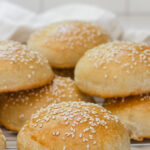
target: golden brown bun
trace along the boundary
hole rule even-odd
[[[54,68],[56,69],[53,68],[54,73],[59,76],[65,77],[69,77],[73,79],[74,79],[74,68],[68,69],[58,69]]]
[[[92,98],[81,93],[76,86],[75,87],[74,81],[69,78],[61,77],[55,77],[52,84],[47,85],[43,87],[36,89],[14,93],[4,94],[0,96],[0,123],[8,129],[16,131],[19,131],[26,121],[30,119],[31,115],[41,108],[41,107],[45,107],[50,104],[52,103],[56,103],[64,101],[81,101],[81,100],[89,102],[95,102]]]
[[[1,130],[0,131],[0,150],[5,150],[6,148],[6,140]]]
[[[27,43],[28,43],[28,47],[34,50],[39,52],[48,58],[49,62],[53,68],[73,68],[79,59],[84,53],[86,51],[100,44],[110,41],[110,37],[109,36],[104,29],[101,28],[89,22],[79,21],[61,21],[63,22],[54,23],[50,25],[38,30],[34,33],[32,34]]]
[[[5,42],[0,42],[0,92],[12,92],[27,89],[36,88],[44,85],[50,82],[53,78],[53,73],[50,66],[49,65],[47,59],[36,52],[30,50],[26,48],[26,46],[14,41],[3,41]]]
[[[20,131],[18,135],[17,140],[18,150],[76,150],[130,150],[130,144],[129,137],[127,132],[116,116],[113,115],[102,107],[98,105],[90,103],[78,102],[62,102],[62,103],[50,105],[44,109],[42,109],[32,116],[32,118]]]
[[[144,137],[145,138],[150,138],[150,95],[145,95],[141,96],[134,96],[125,98],[107,99],[104,103],[104,107],[109,110],[114,114],[118,116],[129,132],[131,139],[142,141]]]
[[[150,92],[150,46],[142,43],[126,42],[113,42],[104,44],[86,52],[86,53],[79,61],[76,66],[75,71],[75,80],[77,85],[81,91],[90,95],[102,97],[106,98],[113,97],[120,97],[139,94]]]

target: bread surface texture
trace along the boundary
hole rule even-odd
[[[36,88],[44,85],[48,83],[52,80],[54,75],[50,66],[47,59],[39,54],[38,52],[33,51],[29,50],[26,46],[14,41],[4,41],[0,42],[0,89],[0,93],[7,92],[14,92],[27,89]]]
[[[127,132],[116,116],[113,115],[101,106],[95,104],[82,102],[64,102],[57,104],[52,104],[45,108],[40,110],[39,112],[32,116],[32,118],[20,131],[17,137],[18,149],[21,150],[62,150],[80,150],[78,149],[87,150],[91,149],[94,150],[102,149],[100,150],[129,150],[130,146],[129,137]]]
[[[145,95],[136,96],[132,96],[124,98],[117,98],[107,99],[104,103],[104,107],[113,113],[113,114],[117,115],[124,125],[128,131],[131,138],[132,139],[139,141],[141,141],[145,138],[150,138],[150,118],[149,120],[150,112],[150,95],[148,94],[143,94]]]
[[[19,131],[21,128],[25,123],[25,122],[31,118],[32,114],[36,113],[41,107],[45,107],[53,103],[57,103],[65,101],[65,102],[72,101],[77,101],[94,102],[93,98],[90,97],[80,92],[72,79],[65,77],[55,76],[55,77],[52,82],[52,83],[46,85],[40,88],[29,90],[17,92],[8,93],[0,95],[0,123],[8,129],[15,131]]]
[[[106,43],[112,39],[110,37],[104,29],[91,22],[79,21],[74,21],[76,20],[73,21],[63,21],[54,23],[40,29],[34,32],[30,37],[27,43],[28,47],[34,50],[39,52],[48,58],[49,62],[53,68],[73,68],[82,55],[89,49],[90,49],[100,44]]]
[[[106,98],[117,97],[123,97],[133,95],[137,95],[150,92],[150,46],[146,44],[142,43],[128,42],[109,42],[111,43],[104,44],[96,47],[86,52],[84,56],[80,59],[76,66],[75,71],[75,78],[76,84],[81,91],[90,95],[102,97]]]

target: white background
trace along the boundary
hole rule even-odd
[[[101,6],[99,7],[105,8],[114,12],[119,16],[120,21],[121,21],[123,26],[133,28],[139,28],[150,29],[150,0],[7,0],[18,4],[24,7],[34,11],[38,13],[42,12],[53,7],[68,3],[79,3],[77,2],[91,4]]]

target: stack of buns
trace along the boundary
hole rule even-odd
[[[138,140],[142,140],[150,137],[150,132],[149,128],[150,124],[149,118],[150,108],[150,97],[148,93],[150,92],[150,46],[146,44],[142,43],[130,42],[109,42],[109,43],[98,46],[86,52],[84,56],[80,59],[76,66],[75,73],[75,78],[76,84],[81,91],[89,95],[102,97],[107,99],[104,103],[104,107],[113,112],[113,114],[117,115],[125,126],[128,131],[130,135],[131,139]]]
[[[149,122],[150,108],[150,46],[143,43],[129,42],[113,42],[110,35],[102,27],[98,26],[94,23],[82,21],[61,21],[63,22],[54,23],[36,31],[31,35],[26,45],[13,41],[8,41],[0,42],[0,124],[10,130],[19,132],[17,138],[18,150],[88,150],[130,150],[130,139],[139,140],[146,138],[150,138],[150,120]],[[93,96],[104,98],[105,100],[103,104],[104,107],[94,104]],[[4,140],[0,139],[0,145],[2,141],[5,146]]]
[[[73,80],[68,77],[64,77],[56,76],[51,83],[39,88],[16,92],[6,93],[0,95],[0,123],[8,129],[15,131],[19,131],[26,121],[30,119],[32,114],[33,114],[42,107],[45,107],[52,103],[58,103],[63,101],[67,102],[68,101],[79,101],[94,102],[94,100],[90,97],[80,92],[76,86]]]

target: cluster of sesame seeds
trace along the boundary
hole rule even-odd
[[[36,110],[40,108],[38,107],[45,107],[49,104],[52,103],[57,103],[63,101],[71,101],[69,100],[76,101],[86,100],[86,96],[84,97],[79,91],[76,87],[74,81],[69,78],[66,78],[57,76],[57,77],[54,78],[53,83],[37,89],[33,89],[24,91],[21,91],[16,93],[12,93],[4,94],[0,96],[0,97],[1,102],[2,100],[1,109],[8,110],[6,109],[10,108],[14,109],[17,105],[26,105],[30,107],[34,110],[34,109]],[[24,113],[24,109],[22,113],[21,111],[19,115],[18,113],[19,119],[24,118],[25,114]],[[41,103],[41,105],[39,106],[39,103]]]
[[[96,104],[80,102],[71,102],[65,103],[67,102],[61,102],[63,103],[56,104],[52,104],[45,108],[43,108],[33,115],[31,120],[28,125],[32,128],[39,130],[44,127],[45,124],[56,121],[57,125],[57,122],[61,122],[61,126],[58,128],[54,126],[55,127],[49,127],[50,129],[49,136],[53,137],[54,136],[55,138],[58,137],[65,143],[65,141],[68,138],[72,139],[72,141],[78,139],[80,144],[84,144],[87,150],[91,149],[92,146],[97,144],[101,140],[97,138],[97,129],[102,128],[105,130],[109,130],[110,122],[118,123],[118,118],[102,107]],[[64,146],[66,150],[67,150],[67,146],[65,145]]]
[[[56,31],[48,34],[47,33],[44,41],[43,39],[43,45],[46,45],[54,47],[53,43],[55,42],[58,43],[62,43],[60,48],[59,49],[63,50],[70,49],[68,50],[73,50],[81,47],[83,49],[88,49],[93,47],[99,44],[100,39],[104,34],[106,37],[106,33],[101,28],[97,26],[92,23],[86,22],[75,21],[71,22],[68,22],[60,23],[60,25],[56,25],[55,30]],[[49,26],[38,32],[37,32],[40,37],[40,33],[43,34],[43,32],[48,32],[47,29],[48,27],[48,29],[52,26]],[[106,42],[105,40],[104,42]]]
[[[149,94],[140,95],[140,101],[149,100],[150,100],[150,94],[148,93]]]
[[[104,44],[97,47],[87,52],[86,51],[87,58],[88,56],[89,61],[91,61],[96,68],[102,68],[102,69],[107,71],[108,65],[112,63],[115,63],[121,65],[121,68],[128,74],[130,74],[138,64],[144,64],[148,67],[146,68],[150,67],[150,46],[147,45],[143,43],[129,42],[112,42],[110,43]],[[104,77],[107,78],[108,78],[108,74],[105,74]],[[117,79],[117,75],[116,75],[112,78]],[[147,71],[149,71],[148,69]]]
[[[46,64],[48,64],[48,60],[44,57],[43,57],[37,52],[29,50],[26,46],[19,43],[20,42],[10,41],[3,41],[5,42],[0,42],[0,59],[4,60],[8,60],[11,66],[12,65],[17,63],[21,63],[25,65],[29,66],[29,70],[30,70],[29,74],[27,74],[27,78],[29,78],[29,79],[35,74],[35,70],[34,65],[42,65],[42,66]],[[29,65],[32,63],[33,63],[33,65]]]
[[[12,64],[18,62],[22,63],[27,64],[30,62],[34,61],[35,63],[44,65],[44,64],[48,62],[47,59],[45,59],[37,52],[32,51],[28,49],[27,48],[26,46],[19,43],[20,42],[10,41],[3,41],[5,42],[0,42],[0,58],[3,59],[10,60],[10,64]],[[32,70],[31,66],[30,67]]]
[[[112,97],[114,98],[109,98],[104,101],[104,105],[106,105],[104,106],[114,104],[120,102],[124,103],[126,98],[124,97]]]

